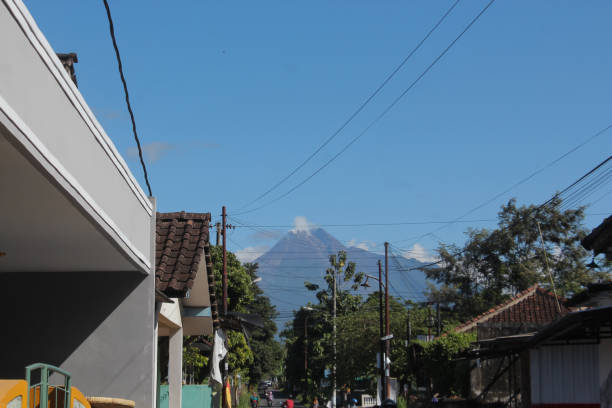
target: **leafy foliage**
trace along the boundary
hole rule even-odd
[[[581,227],[584,216],[583,208],[561,211],[561,200],[556,199],[543,208],[532,206],[517,207],[515,199],[503,206],[498,214],[498,226],[495,230],[471,229],[467,231],[468,239],[463,248],[452,245],[441,244],[438,253],[443,262],[441,267],[431,268],[426,271],[428,277],[438,282],[442,286],[430,289],[430,299],[454,304],[457,316],[461,321],[478,314],[503,301],[510,295],[523,290],[536,283],[550,287],[546,264],[548,262],[558,294],[562,296],[569,296],[583,289],[587,284],[605,276],[605,272],[594,272],[585,267],[586,250],[579,243],[587,232]],[[541,229],[544,242],[544,249],[541,244],[538,223]]]
[[[240,262],[237,258],[234,253],[227,251],[228,300],[228,311],[243,312],[247,312],[249,304],[254,301],[255,291],[254,287],[251,283],[252,279],[247,270]],[[216,284],[215,289],[217,299],[221,302],[223,291],[222,287],[223,255],[222,247],[211,246],[211,255]],[[220,302],[218,307],[222,307]]]
[[[449,395],[459,393],[466,395],[469,384],[469,379],[467,375],[468,369],[465,365],[465,361],[456,361],[455,359],[460,352],[467,350],[472,342],[476,341],[476,333],[461,333],[449,332],[444,336],[438,337],[434,341],[423,343],[423,350],[422,354],[423,362],[426,372],[432,380],[433,386],[433,391],[445,395]]]
[[[242,379],[253,382],[257,382],[265,376],[278,373],[282,356],[282,349],[280,345],[274,338],[277,329],[273,320],[277,315],[276,309],[258,286],[252,283],[256,277],[258,265],[249,263],[242,265],[233,253],[228,251],[227,256],[228,280],[228,311],[233,311],[258,315],[263,319],[264,325],[263,329],[256,329],[251,332],[248,339],[243,332],[229,331],[226,334],[228,338],[228,363],[230,372],[235,375],[240,374]],[[199,336],[185,339],[184,360],[184,366],[189,368],[194,374],[195,382],[202,383],[208,372],[203,368],[209,360],[196,348],[189,345],[198,340]],[[211,247],[211,253],[216,283],[215,288],[217,299],[222,299],[222,273],[223,263],[221,247]]]
[[[313,310],[301,309],[297,311],[291,327],[281,333],[286,340],[287,353],[286,362],[286,374],[288,381],[292,384],[301,384],[308,387],[310,400],[314,395],[322,396],[325,388],[320,385],[325,370],[330,369],[333,362],[333,326],[332,311],[334,279],[336,279],[336,316],[342,316],[356,312],[361,304],[361,298],[349,292],[356,289],[363,280],[364,274],[356,271],[355,262],[347,262],[347,255],[345,251],[341,251],[336,255],[329,255],[330,267],[326,271],[325,280],[327,287],[322,289],[317,285],[305,281],[305,286],[308,290],[317,291],[316,296],[319,302],[317,305],[306,305]],[[337,378],[339,383],[349,382],[351,373],[347,371],[340,371],[338,363]],[[304,351],[308,352],[308,373],[305,372]],[[338,353],[337,363],[343,360],[342,356]],[[306,325],[308,333],[308,339],[304,337]],[[340,334],[338,334],[338,344],[340,344]]]
[[[282,348],[279,342],[274,339],[277,329],[274,319],[278,316],[275,306],[271,304],[270,299],[264,295],[262,290],[255,284],[253,284],[254,297],[252,302],[247,305],[247,312],[253,314],[260,316],[264,322],[262,329],[256,329],[251,332],[249,343],[254,355],[253,361],[249,367],[249,376],[251,384],[256,384],[266,377],[276,376],[280,376],[280,370],[282,358]],[[252,281],[257,277],[258,263],[246,263],[244,266]]]

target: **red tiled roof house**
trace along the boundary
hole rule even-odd
[[[612,406],[612,306],[608,305],[589,308],[578,295],[575,300],[558,299],[545,289],[534,286],[520,293],[508,301],[457,327],[457,332],[477,330],[478,336],[477,346],[468,353],[473,363],[470,376],[472,402],[483,404],[496,404],[540,408],[564,407],[569,408],[594,408]],[[567,309],[569,304],[580,306],[577,311]]]
[[[181,403],[183,344],[183,336],[211,335],[218,324],[217,308],[215,298],[215,286],[210,252],[209,235],[210,213],[198,213],[175,212],[173,213],[157,213],[156,228],[156,260],[155,287],[157,298],[158,322],[158,336],[169,336],[168,382],[169,386],[169,408],[181,408]]]

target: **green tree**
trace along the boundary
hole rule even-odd
[[[476,341],[476,333],[460,333],[450,332],[443,336],[439,337],[430,342],[422,343],[423,347],[422,358],[427,377],[431,378],[433,385],[433,392],[445,395],[460,394],[467,395],[469,388],[469,362],[465,360],[459,362],[456,358],[459,353],[468,349],[471,343]]]
[[[235,255],[234,253],[227,251],[228,300],[228,311],[241,312],[247,312],[249,304],[254,301],[255,289],[251,283],[252,279],[248,272]],[[215,280],[215,293],[218,300],[218,307],[222,309],[222,298],[223,292],[222,288],[223,268],[223,252],[222,247],[211,246],[211,255]]]
[[[492,230],[484,229],[471,229],[467,231],[468,239],[463,248],[453,245],[440,245],[437,252],[443,262],[439,266],[426,269],[427,276],[440,284],[438,288],[430,287],[430,299],[453,304],[457,317],[463,320],[478,314],[503,301],[510,295],[523,290],[536,283],[550,287],[546,264],[548,262],[558,295],[569,296],[580,291],[588,284],[605,275],[609,276],[609,272],[595,272],[585,267],[586,250],[579,243],[587,232],[582,226],[585,209],[561,210],[561,200],[555,199],[548,205],[543,207],[527,206],[517,207],[516,202],[513,198],[498,213],[498,227]],[[541,229],[544,242],[542,247],[538,225]]]
[[[326,271],[325,279],[326,287],[322,288],[316,284],[305,282],[305,286],[308,290],[316,292],[316,296],[319,303],[315,305],[308,305],[312,310],[301,309],[295,312],[294,319],[290,327],[281,334],[286,340],[287,353],[286,362],[286,375],[290,384],[295,385],[300,384],[312,394],[322,395],[323,391],[321,384],[326,369],[331,369],[333,352],[333,327],[332,310],[334,283],[336,279],[336,315],[340,317],[356,311],[361,306],[361,297],[352,294],[350,290],[356,290],[363,280],[364,274],[356,271],[355,263],[347,261],[347,255],[345,251],[339,251],[338,255],[329,255],[330,267]],[[338,384],[349,383],[352,378],[350,372],[337,370],[337,376]],[[308,372],[305,371],[304,351],[308,353]],[[304,336],[307,321],[308,339]],[[303,384],[305,378],[308,384]]]
[[[274,337],[277,331],[277,328],[274,320],[278,315],[275,306],[271,304],[270,299],[264,295],[263,291],[259,287],[257,283],[253,283],[254,298],[246,307],[248,313],[261,317],[263,322],[263,328],[254,329],[250,334],[249,344],[253,352],[254,357],[252,362],[249,366],[249,376],[251,384],[256,384],[266,377],[270,377],[276,375],[280,375],[280,370],[282,358],[282,348],[280,344]],[[258,263],[245,263],[243,266],[249,275],[253,282],[257,277]]]

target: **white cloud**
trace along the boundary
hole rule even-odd
[[[308,234],[309,234],[312,229],[316,228],[315,224],[309,222],[306,217],[302,216],[296,216],[294,220],[294,227],[290,232],[296,233],[300,232],[304,232]]]
[[[163,155],[176,148],[176,146],[172,144],[163,142],[150,142],[152,143],[143,144],[142,147],[143,154],[146,160],[151,163],[154,163],[161,159]],[[127,157],[134,159],[138,158],[138,151],[137,147],[130,147],[127,151]]]
[[[355,247],[364,250],[369,251],[374,248],[376,247],[376,243],[372,241],[365,241],[359,242],[355,239],[351,239],[347,244],[348,247]]]
[[[432,262],[437,260],[437,258],[429,254],[427,250],[422,246],[417,243],[412,246],[412,248],[402,253],[402,256],[406,258],[412,258],[422,262]]]
[[[238,259],[241,263],[249,262],[253,261],[262,255],[270,249],[270,247],[265,245],[260,246],[246,247],[246,248],[236,251],[235,250],[235,254]]]

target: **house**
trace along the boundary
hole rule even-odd
[[[25,365],[42,362],[59,366],[72,374],[72,382],[88,396],[115,397],[133,400],[139,408],[153,407],[156,400],[155,220],[155,200],[144,193],[61,62],[21,0],[1,0],[0,6],[0,94],[0,284],[3,289],[0,305],[4,311],[2,345],[0,352],[0,378],[23,378]]]
[[[533,285],[505,302],[455,328],[456,333],[476,331],[478,344],[487,344],[491,339],[506,338],[512,339],[536,332],[569,313],[564,299],[557,299],[553,294],[537,285]],[[510,403],[520,396],[520,390],[525,389],[525,385],[521,383],[521,373],[526,363],[519,355],[494,355],[482,358],[482,351],[473,362],[470,372],[470,398],[481,403]]]
[[[158,333],[159,337],[169,337],[168,386],[168,407],[173,408],[181,408],[182,403],[183,373],[183,336],[212,335],[214,330],[219,327],[219,322],[215,297],[215,287],[209,240],[210,213],[197,213],[175,212],[173,213],[158,213],[156,223],[156,258],[155,289],[157,297]]]
[[[514,334],[503,333],[485,338],[479,337],[475,348],[466,354],[475,361],[477,366],[489,368],[481,371],[477,379],[473,401],[481,403],[495,402],[513,406],[534,407],[551,407],[564,406],[592,408],[599,407],[612,407],[612,308],[610,304],[593,307],[586,306],[595,298],[600,300],[602,289],[597,287],[593,297],[582,295],[564,303],[566,307],[573,305],[548,324],[533,331],[521,331]],[[543,312],[545,316],[552,317],[549,313]],[[525,318],[532,313],[524,313]]]

